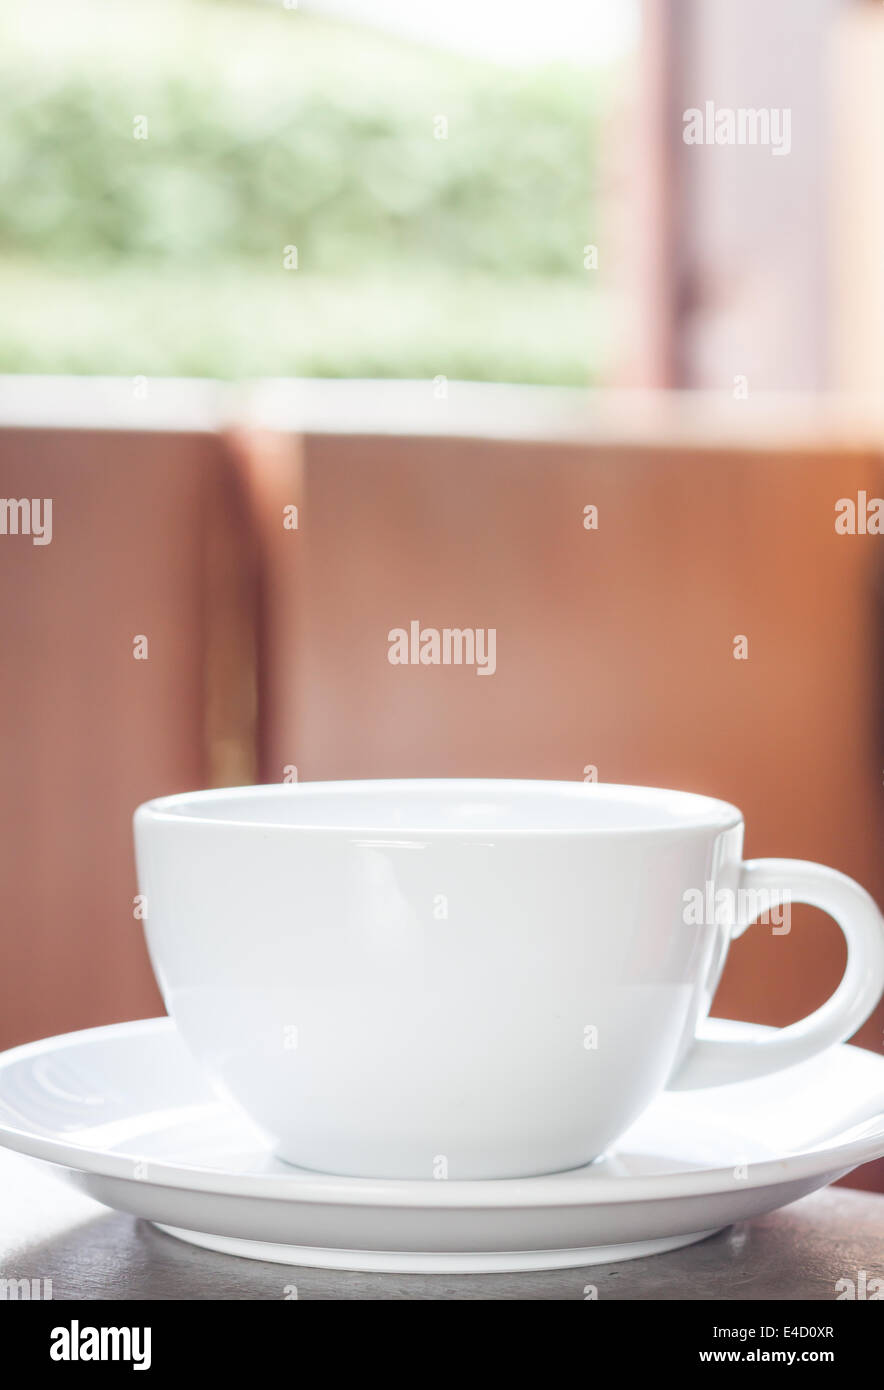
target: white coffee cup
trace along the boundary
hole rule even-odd
[[[737,808],[705,796],[628,786],[532,781],[429,780],[319,783],[210,791],[149,801],[135,814],[135,839],[149,950],[169,1012],[206,1072],[271,1136],[280,1157],[309,1169],[364,1177],[480,1179],[537,1175],[584,1165],[612,1143],[665,1086],[685,1088],[752,1078],[795,1064],[850,1036],[871,1013],[884,987],[882,914],[865,891],[841,873],[799,860],[742,860],[743,822]],[[781,933],[783,899],[811,903],[835,916],[849,944],[846,974],[830,999],[807,1018],[755,1042],[698,1041],[732,938],[765,910]]]

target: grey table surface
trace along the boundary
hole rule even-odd
[[[483,1275],[383,1275],[320,1270],[262,1262],[207,1252],[178,1240],[133,1217],[111,1211],[65,1185],[49,1166],[0,1150],[0,1279],[51,1279],[53,1300],[269,1300],[289,1298],[329,1300],[582,1300],[588,1296],[624,1300],[836,1300],[838,1280],[884,1278],[884,1196],[831,1187],[770,1215],[736,1225],[692,1247],[643,1259],[551,1272]]]

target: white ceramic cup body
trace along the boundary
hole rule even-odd
[[[582,1166],[626,1129],[688,1058],[721,974],[733,926],[685,911],[692,893],[736,894],[741,880],[743,826],[739,811],[726,803],[684,793],[575,783],[442,780],[322,783],[201,793],[149,802],[135,813],[136,852],[149,949],[165,1001],[183,1038],[210,1075],[271,1137],[280,1156],[306,1168],[364,1177],[481,1179],[526,1176]]]

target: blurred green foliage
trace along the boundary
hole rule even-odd
[[[595,273],[583,269],[583,245],[593,240],[597,116],[603,96],[597,79],[568,67],[520,72],[429,50],[273,5],[192,0],[136,5],[129,0],[47,1],[0,11],[0,370],[104,372],[237,376],[262,374],[424,376],[581,383],[596,373],[606,330]],[[297,246],[297,270],[285,268],[287,247]]]

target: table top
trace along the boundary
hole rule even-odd
[[[835,1300],[838,1279],[857,1279],[859,1271],[884,1278],[884,1196],[832,1187],[767,1216],[735,1225],[692,1247],[643,1259],[559,1271],[484,1275],[391,1275],[339,1272],[255,1261],[204,1251],[157,1230],[150,1223],[111,1211],[64,1184],[50,1166],[0,1150],[0,1277],[8,1279],[52,1279],[52,1298],[98,1300],[273,1300],[293,1297],[324,1300],[557,1300],[586,1298],[589,1284],[600,1298],[627,1300]]]

